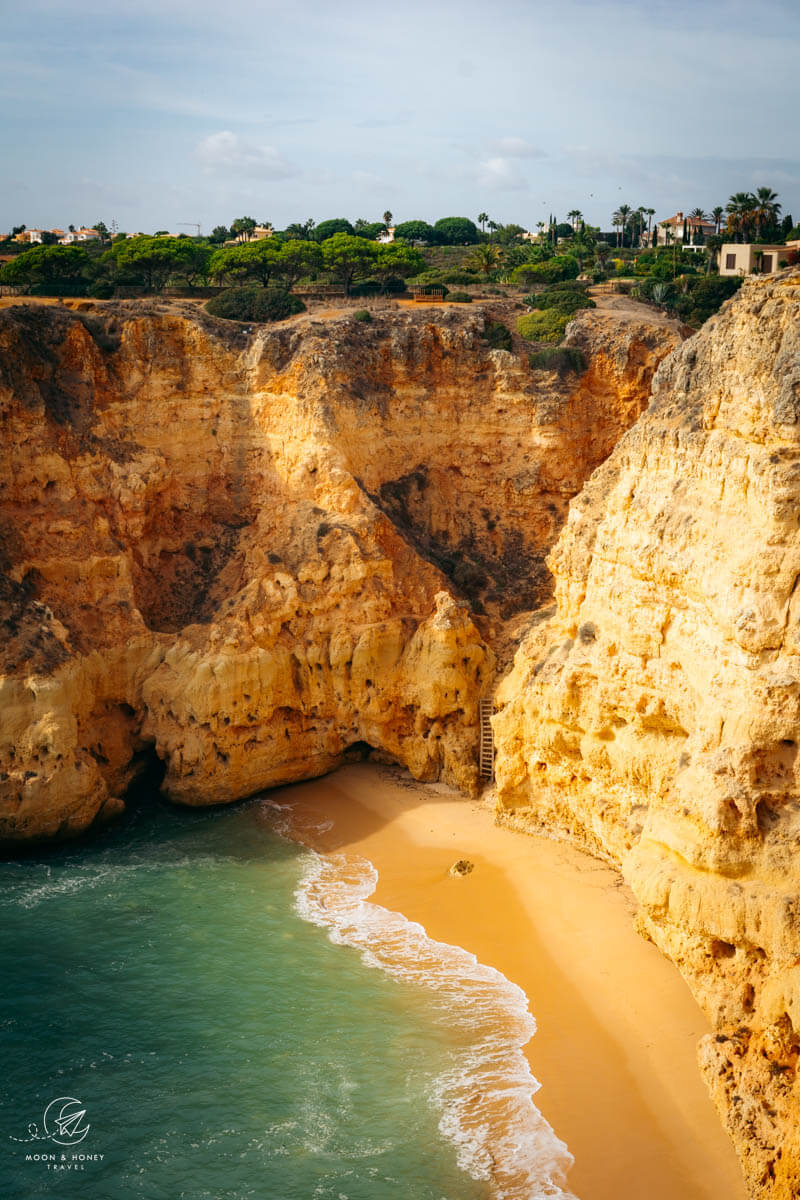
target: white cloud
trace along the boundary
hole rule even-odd
[[[493,156],[478,163],[478,180],[481,186],[506,190],[528,190],[528,183],[513,161],[503,156]]]
[[[506,136],[495,141],[492,145],[492,149],[496,150],[500,156],[515,158],[540,158],[545,157],[545,152],[520,137],[512,136]]]
[[[227,129],[203,138],[196,148],[195,156],[204,168],[212,173],[232,173],[274,180],[286,179],[298,175],[299,169],[285,158],[274,147],[261,145],[246,140]]]

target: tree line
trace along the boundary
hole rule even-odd
[[[360,217],[353,223],[343,217],[328,219],[316,224],[312,217],[302,223],[291,223],[283,230],[274,230],[270,221],[258,222],[252,217],[236,218],[229,227],[220,225],[214,228],[208,240],[215,244],[233,240],[245,242],[252,240],[258,227],[272,230],[273,235],[288,240],[301,240],[321,243],[337,233],[343,233],[369,240],[377,240],[392,227],[393,215],[388,209],[383,215],[383,221],[372,222]],[[426,245],[464,245],[477,243],[480,239],[476,224],[467,217],[444,217],[431,225],[422,220],[412,220],[401,223],[394,228],[394,238]]]
[[[76,294],[83,290],[100,297],[112,295],[118,286],[137,286],[158,294],[171,279],[192,287],[214,282],[225,285],[247,282],[289,290],[302,279],[315,279],[321,275],[349,292],[355,279],[370,277],[385,292],[393,279],[401,280],[424,271],[425,260],[416,248],[403,242],[381,244],[339,231],[321,242],[273,237],[220,248],[193,238],[146,235],[116,240],[103,254],[93,254],[82,246],[36,246],[20,254],[0,269],[0,283],[30,291],[59,289]]]
[[[169,281],[187,286],[256,284],[290,291],[302,280],[335,282],[348,294],[356,281],[370,280],[376,291],[394,290],[410,277],[422,285],[479,282],[522,283],[549,282],[559,264],[546,265],[551,258],[569,256],[569,274],[586,272],[603,279],[613,245],[621,255],[651,240],[653,208],[620,205],[613,215],[614,235],[586,223],[579,209],[570,209],[564,222],[551,213],[548,223],[537,221],[537,238],[531,240],[522,226],[498,224],[482,211],[475,222],[465,217],[444,217],[432,224],[417,219],[393,226],[394,241],[378,240],[391,227],[392,213],[386,210],[382,222],[333,218],[316,224],[312,219],[277,230],[262,222],[271,235],[265,237],[253,217],[238,217],[228,226],[217,226],[209,237],[171,236],[164,230],[152,235],[111,235],[103,222],[95,223],[100,241],[66,246],[45,244],[23,249],[15,242],[16,257],[0,268],[0,283],[31,292],[112,296],[118,287],[135,286],[157,294]],[[673,249],[690,241],[705,240],[708,272],[713,268],[715,256],[724,240],[779,241],[790,235],[800,237],[790,215],[782,218],[777,192],[759,187],[754,193],[739,192],[707,214],[700,208],[692,209],[683,230],[669,236]],[[642,263],[649,273],[675,278],[677,261]],[[715,233],[703,239],[687,237],[687,230],[713,218]],[[454,271],[441,256],[468,249]]]

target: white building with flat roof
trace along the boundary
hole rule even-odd
[[[754,272],[762,274],[773,274],[796,258],[796,250],[785,245],[770,245],[742,243],[724,243],[719,252],[719,274],[728,276],[748,275]]]

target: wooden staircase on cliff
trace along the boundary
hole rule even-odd
[[[491,698],[479,700],[480,741],[479,746],[479,771],[482,778],[492,781],[494,770],[494,745],[491,718],[493,710],[493,702]]]

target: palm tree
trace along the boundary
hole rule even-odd
[[[486,212],[482,212],[478,214],[477,220],[481,226],[481,233],[485,232],[485,223],[489,220],[489,216]]]
[[[611,250],[607,243],[598,243],[595,249],[595,258],[603,270],[610,256]]]
[[[737,241],[743,240],[752,226],[757,201],[751,193],[745,192],[739,192],[731,195],[725,209],[728,214],[728,229],[734,236]]]
[[[392,225],[393,215],[390,210],[386,210],[383,215],[383,220],[384,224],[387,228]]]
[[[626,204],[621,204],[612,217],[612,224],[618,229],[617,238],[617,247],[624,245],[624,237],[627,224],[632,211],[630,207]]]
[[[504,252],[501,247],[491,243],[485,243],[475,248],[464,264],[469,269],[481,271],[486,276],[501,264],[504,258]]]
[[[620,218],[622,244],[624,247],[624,242],[625,230],[631,217],[632,211],[631,207],[626,204],[621,204],[617,210]]]
[[[717,206],[712,209],[710,214],[713,218],[715,223],[715,234],[719,234],[721,227],[722,220],[725,211],[722,206]]]
[[[584,265],[585,261],[593,255],[594,247],[591,246],[578,235],[571,241],[569,251],[570,255],[576,259],[578,263],[580,273],[583,273]]]
[[[583,220],[583,215],[580,210],[574,209],[567,212],[567,217],[570,221],[575,232],[577,232],[578,223]]]
[[[775,224],[780,214],[781,206],[777,201],[778,194],[767,187],[759,187],[752,198],[755,202],[753,215],[755,220],[756,232],[756,238],[761,237],[761,231],[763,224]]]
[[[719,234],[712,234],[706,240],[705,244],[708,255],[706,269],[706,274],[709,275],[716,264],[716,260],[724,241],[723,237]]]
[[[639,206],[633,213],[634,242],[638,245],[641,243],[641,236],[644,230],[644,219],[647,211],[643,206]]]
[[[688,214],[689,243],[693,245],[697,242],[696,233],[700,232],[702,241],[702,222],[706,220],[706,213],[702,208],[696,207]]]

